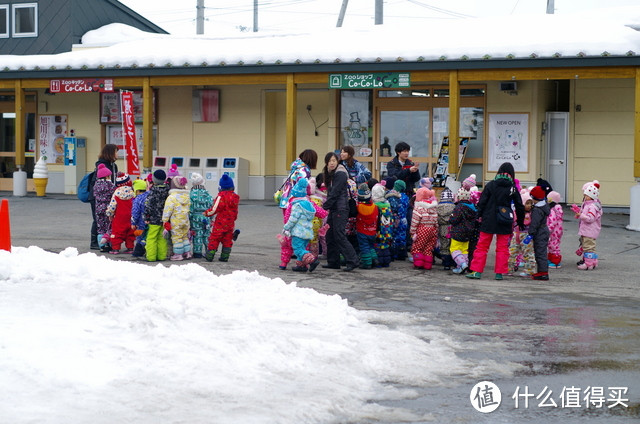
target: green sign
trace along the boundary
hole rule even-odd
[[[406,88],[410,87],[410,73],[360,73],[356,74],[329,74],[329,89],[362,89],[385,88]]]

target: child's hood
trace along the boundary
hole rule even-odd
[[[316,211],[314,206],[313,205],[307,198],[301,197],[299,198],[293,198],[292,203],[297,205],[301,207],[303,212],[306,214],[304,215],[312,214],[310,215],[315,216]]]
[[[130,186],[121,186],[115,189],[114,195],[119,198],[123,200],[129,200],[134,198],[135,194]]]
[[[187,205],[190,201],[190,194],[189,190],[185,189],[172,189],[170,190],[169,191],[169,195],[174,197],[179,204],[183,205]]]

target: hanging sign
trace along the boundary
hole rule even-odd
[[[127,169],[127,173],[131,176],[140,176],[140,171],[138,151],[136,140],[136,132],[133,108],[133,92],[123,90],[121,93],[122,115],[123,134],[125,141],[125,146]]]
[[[98,92],[114,92],[113,79],[85,79],[79,78],[77,79],[64,79],[50,80],[50,85],[49,89],[50,93],[75,93]]]
[[[387,73],[368,73],[346,74],[329,74],[329,89],[363,89],[386,88],[406,88],[410,87],[410,73],[398,73],[391,72]]]

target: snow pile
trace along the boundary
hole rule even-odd
[[[82,44],[90,46],[94,45],[98,46],[111,45],[123,42],[142,39],[163,37],[163,34],[150,33],[128,25],[120,23],[112,23],[88,32],[84,34],[81,40]]]
[[[375,417],[382,421],[420,418],[405,410],[381,406],[376,401],[416,396],[410,386],[440,385],[453,375],[474,375],[488,371],[484,367],[456,357],[457,344],[435,329],[412,331],[414,316],[394,313],[362,312],[348,306],[346,300],[244,271],[218,277],[196,264],[165,267],[115,261],[90,253],[79,255],[74,247],[55,255],[36,247],[14,247],[11,253],[0,250],[0,376],[4,389],[0,407],[0,422],[95,423],[248,423],[355,422]],[[492,366],[491,373],[500,372],[501,366]]]

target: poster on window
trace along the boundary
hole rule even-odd
[[[505,162],[511,162],[516,172],[528,172],[528,135],[529,133],[528,114],[525,113],[521,114],[489,114],[488,171],[497,171],[501,164]]]
[[[122,123],[122,116],[121,97],[119,92],[114,92],[112,93],[101,93],[100,102],[100,123]],[[133,92],[133,109],[134,119],[136,123],[143,123],[143,92],[138,90]],[[154,90],[153,95],[153,104],[152,106],[153,122],[156,123],[156,112],[155,108],[156,100],[156,94]]]
[[[64,138],[67,134],[67,115],[39,115],[39,146],[40,156],[44,158],[45,162],[49,164],[64,164]]]

